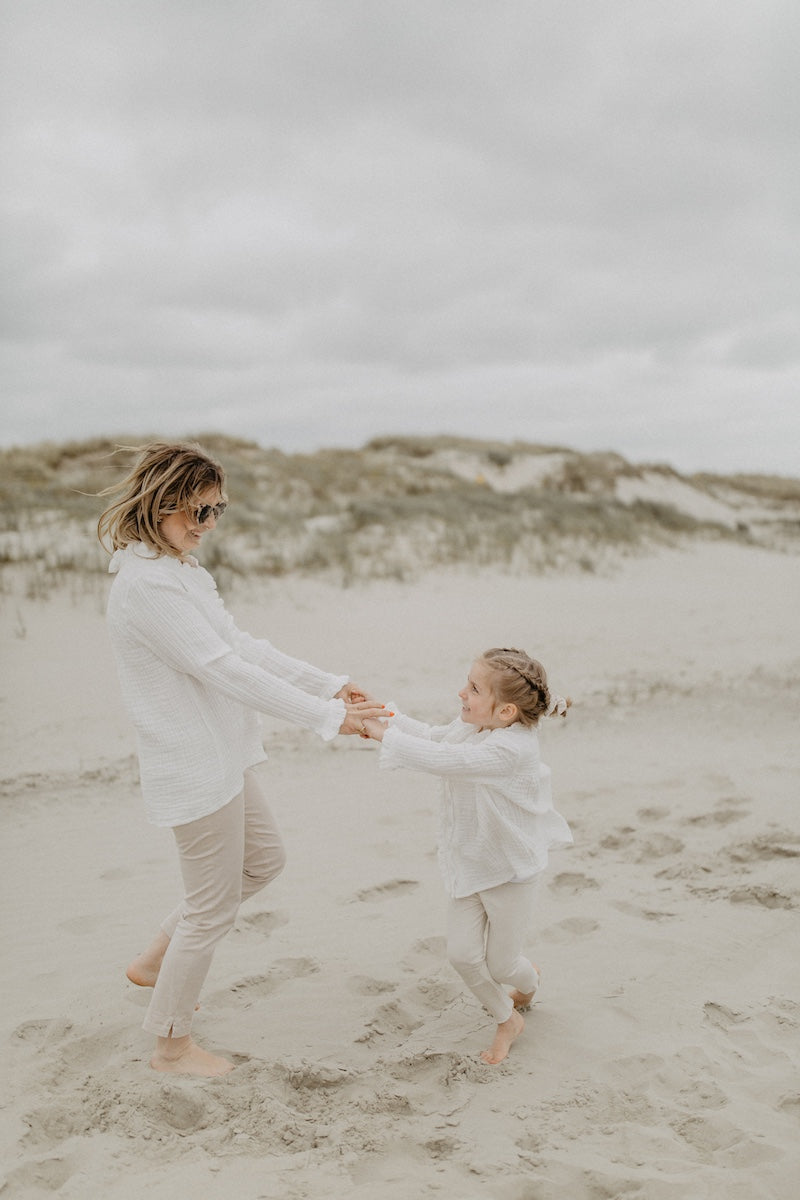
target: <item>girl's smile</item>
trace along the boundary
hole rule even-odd
[[[479,660],[473,664],[466,685],[458,694],[462,703],[461,720],[474,725],[481,729],[491,729],[503,727],[507,722],[501,719],[496,710],[496,702],[491,686],[492,670]]]

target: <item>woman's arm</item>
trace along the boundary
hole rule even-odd
[[[265,639],[256,639],[247,635],[243,635],[254,648],[255,656],[244,655],[263,669],[309,694],[326,699],[332,698],[345,687],[349,681],[347,675],[335,675],[324,671],[306,662],[281,652]]]
[[[125,627],[152,653],[174,670],[190,676],[247,706],[309,728],[328,740],[340,732],[356,732],[363,718],[363,710],[354,720],[351,709],[340,699],[323,699],[312,696],[254,663],[245,661],[216,632],[180,586],[166,580],[150,580],[132,585],[125,607]],[[381,706],[375,705],[365,712],[377,715]]]
[[[266,639],[256,638],[239,628],[216,591],[213,579],[209,576],[209,586],[214,588],[216,602],[219,606],[227,640],[241,658],[280,678],[311,695],[328,700],[341,692],[348,682],[348,676],[331,674],[304,661],[281,652]],[[347,701],[349,696],[341,695]]]

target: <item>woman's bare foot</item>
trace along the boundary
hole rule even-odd
[[[483,1061],[491,1065],[496,1065],[506,1058],[512,1044],[523,1031],[525,1023],[522,1017],[516,1010],[512,1010],[511,1016],[503,1023],[498,1024],[494,1040],[490,1048],[479,1055]]]
[[[162,962],[170,941],[169,937],[164,932],[160,932],[145,952],[136,956],[129,965],[126,971],[126,976],[132,983],[142,987],[154,987]]]
[[[229,1073],[235,1065],[227,1059],[207,1052],[194,1043],[190,1035],[178,1038],[168,1037],[158,1037],[157,1047],[150,1061],[150,1065],[154,1070],[167,1073],[177,1073],[200,1077],[216,1077]]]
[[[127,978],[133,983],[141,987],[154,987],[170,940],[166,934],[160,933],[148,949],[132,960],[126,971]],[[195,1007],[195,1011],[199,1011],[200,1007],[199,1002]]]

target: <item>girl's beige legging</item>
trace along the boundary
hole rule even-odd
[[[246,770],[242,793],[219,810],[196,821],[173,827],[185,892],[183,901],[160,926],[170,939],[142,1028],[158,1036],[184,1036],[190,1032],[196,1004],[218,942],[232,928],[241,902],[261,889],[283,869],[286,853],[255,769]]]
[[[539,983],[539,973],[521,951],[530,926],[539,885],[539,875],[531,880],[520,883],[508,883],[464,897],[450,900],[447,917],[447,951],[449,960],[476,997],[500,1024],[511,1016],[513,1003],[503,984],[527,994],[535,991]]]

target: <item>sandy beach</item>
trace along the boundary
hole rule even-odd
[[[170,833],[144,823],[131,730],[121,706],[103,620],[104,579],[49,600],[0,597],[3,889],[2,1041],[7,1065],[0,1128],[3,1198],[298,1200],[446,1198],[455,1200],[791,1200],[800,1177],[800,996],[798,831],[800,622],[798,557],[717,540],[630,559],[609,572],[517,576],[454,570],[345,588],[296,577],[239,584],[225,599],[241,626],[331,670],[341,670],[422,719],[449,720],[471,659],[490,644],[521,645],[544,660],[554,686],[575,700],[568,720],[543,727],[543,753],[553,770],[556,804],[574,829],[575,847],[553,855],[529,949],[544,978],[523,1034],[499,1068],[479,1061],[492,1026],[444,959],[444,895],[434,856],[438,786],[430,776],[378,771],[376,746],[351,738],[329,743],[265,718],[266,780],[290,853],[286,872],[247,906],[215,957],[196,1022],[197,1040],[238,1063],[229,1077],[208,1081],[166,1078],[147,1067],[151,1043],[140,1027],[147,996],[126,981],[123,968],[175,901],[179,881]]]

